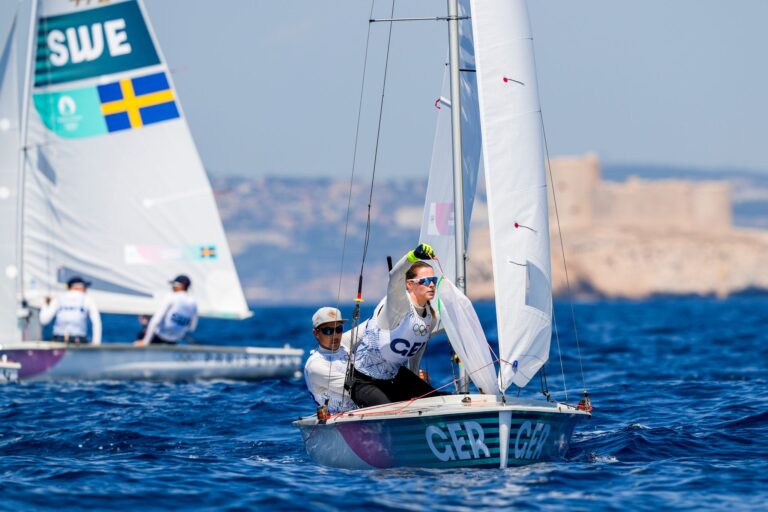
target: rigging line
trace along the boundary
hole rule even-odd
[[[563,361],[562,353],[559,335],[559,330],[557,326],[557,323],[554,305],[553,303],[552,308],[552,324],[554,328],[558,351],[559,360],[561,368],[561,374],[563,383],[563,387],[566,401],[568,400],[568,392],[565,377]]]
[[[358,145],[359,138],[362,107],[367,71],[367,67],[371,30],[372,25],[369,22],[364,55],[363,68],[358,107],[354,145],[349,186],[348,200],[342,249],[341,262],[339,274],[339,282],[337,294],[337,304],[341,302],[341,292],[345,257],[352,200]],[[373,15],[375,0],[371,0],[371,11],[369,18]]]
[[[360,275],[362,276],[370,239],[371,223],[371,212],[372,200],[379,149],[382,119],[388,69],[388,65],[391,46],[391,40],[393,23],[389,22],[387,46],[380,104],[373,164],[369,197],[367,208],[367,216],[366,229],[363,253],[361,263]],[[396,0],[392,0],[391,17],[394,13]]]
[[[364,244],[358,283],[358,292],[352,320],[352,328],[350,332],[350,344],[345,383],[342,394],[342,402],[347,392],[347,384],[346,380],[350,380],[349,385],[350,399],[358,336],[360,303],[362,299],[362,281],[365,262],[370,238],[371,222],[371,207],[379,143],[385,89],[391,43],[392,23],[389,24],[387,48],[383,82],[373,166],[367,211],[367,217]],[[358,109],[358,115],[350,185],[343,251],[345,251],[349,221],[353,183],[359,136],[362,107],[367,69],[369,46],[372,25],[369,21]],[[341,282],[343,270],[343,259],[340,273],[339,288],[336,301],[340,301],[341,291]],[[372,0],[369,19],[373,17],[376,0]],[[394,16],[395,0],[392,0],[391,15]]]
[[[552,190],[553,202],[557,225],[560,245],[568,293],[570,297],[572,291],[567,267],[567,263],[565,255],[563,238],[559,215],[559,210],[557,205],[555,188],[550,159],[547,140],[542,111],[540,108],[539,112],[541,123],[546,159],[546,165],[550,180]],[[583,368],[581,352],[573,300],[569,297],[569,301],[577,351],[582,385],[585,395],[587,391]],[[553,319],[554,317],[554,305],[553,307]]]
[[[433,390],[418,396],[413,397],[407,400],[403,400],[404,404],[402,407],[396,409],[390,410],[367,412],[357,412],[360,410],[355,410],[338,413],[330,416],[334,418],[346,415],[355,415],[361,417],[388,414],[394,414],[398,415],[403,412],[417,400],[424,398],[449,386],[452,384],[456,384],[457,381],[454,377],[454,379]],[[385,408],[397,402],[391,402],[372,406],[363,409],[371,410]],[[493,365],[499,360],[496,360],[481,367],[468,374],[471,375],[491,365]]]

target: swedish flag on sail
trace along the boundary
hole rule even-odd
[[[129,79],[124,79],[114,82],[98,86],[98,92],[101,103],[101,109],[109,132],[131,129],[180,117],[173,93],[164,71],[155,74]]]

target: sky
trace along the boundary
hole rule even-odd
[[[768,0],[646,0],[641,3],[622,0],[529,0],[542,108],[550,156],[596,152],[604,165],[645,165],[768,172],[768,146],[765,142],[768,113],[768,67],[765,63],[768,35],[763,25],[768,16]],[[145,0],[146,9],[173,75],[182,106],[206,168],[213,175],[350,177],[371,5],[370,0]],[[444,62],[447,51],[447,27],[445,21],[399,22],[393,28],[377,170],[383,176],[427,176]],[[370,175],[373,160],[388,24],[378,23],[371,26],[367,78],[363,96],[356,176]],[[446,0],[398,0],[394,16],[443,16],[446,11]],[[0,34],[5,36],[17,2],[0,0]],[[374,16],[388,17],[391,2],[376,0]]]

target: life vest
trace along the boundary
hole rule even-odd
[[[57,298],[58,306],[52,332],[55,336],[82,337],[86,337],[88,325],[89,309],[86,303],[86,294],[80,291],[72,290],[63,294]]]
[[[167,341],[178,341],[182,339],[189,330],[193,319],[197,313],[197,305],[195,299],[184,292],[176,292],[171,295],[171,304],[160,321],[154,334]]]
[[[364,333],[357,347],[355,354],[355,369],[361,373],[375,379],[384,380],[393,379],[401,366],[420,351],[429,340],[433,324],[431,309],[427,306],[425,317],[420,316],[414,306],[410,303],[410,309],[401,322],[394,330],[388,330],[380,328],[375,316],[366,322]],[[380,306],[377,311],[381,311]]]
[[[357,408],[348,392],[344,391],[344,386],[349,354],[346,347],[342,346],[335,352],[321,348],[312,351],[305,365],[304,372],[305,380],[308,388],[318,406],[323,406],[328,399],[328,412],[335,414]]]

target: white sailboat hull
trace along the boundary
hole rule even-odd
[[[356,410],[332,417],[325,423],[319,423],[314,415],[293,422],[301,432],[308,455],[317,463],[328,466],[351,469],[406,467],[451,468],[458,467],[508,467],[562,459],[569,447],[572,434],[577,422],[591,417],[590,413],[566,404],[514,399],[503,403],[493,395],[454,395],[396,403]]]
[[[267,348],[190,345],[153,345],[142,347],[120,343],[108,343],[95,346],[47,342],[20,342],[0,345],[0,355],[22,364],[18,375],[21,380],[173,380],[219,379],[252,380],[293,377],[301,368],[303,350],[291,348]]]

